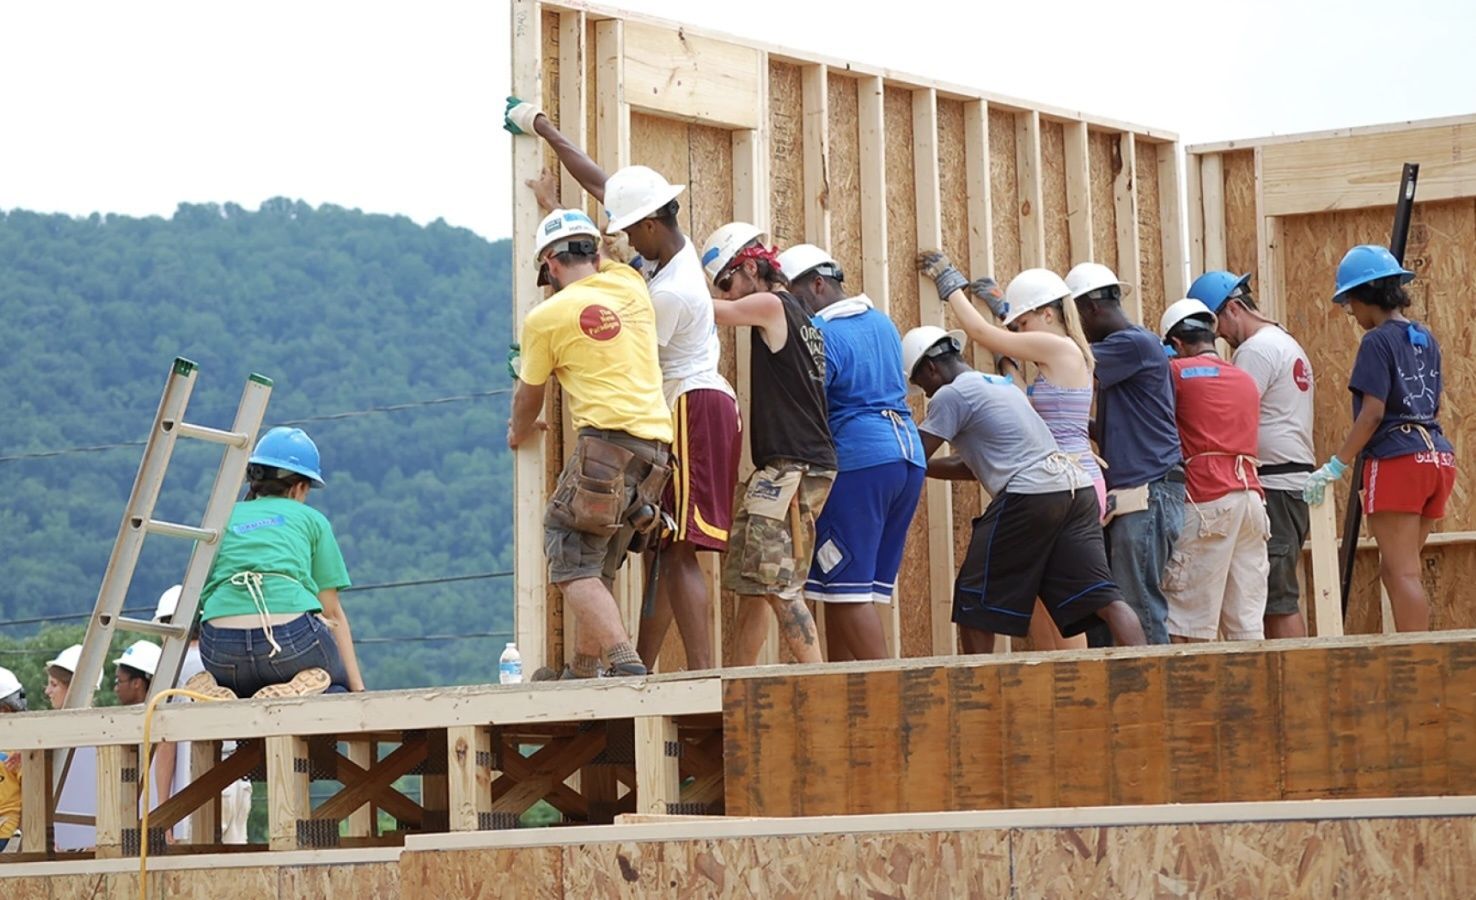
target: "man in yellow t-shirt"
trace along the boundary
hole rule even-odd
[[[609,586],[627,551],[629,514],[654,494],[658,507],[673,433],[671,414],[662,392],[654,309],[643,278],[630,266],[599,258],[599,230],[584,212],[556,209],[539,224],[535,245],[540,284],[551,284],[557,293],[528,312],[521,336],[521,365],[506,442],[514,451],[548,426],[539,420],[549,376],[557,377],[579,438],[551,496],[544,520],[550,581],[560,588],[578,623],[575,661],[564,672],[566,679],[598,676],[601,653],[608,655],[612,675],[643,675],[647,673],[626,632]]]
[[[15,752],[0,752],[0,851],[4,851],[20,827],[22,806],[21,755]],[[0,668],[0,714],[26,711],[27,707],[24,689],[16,677],[9,669]]]

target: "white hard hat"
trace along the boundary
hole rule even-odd
[[[672,185],[660,174],[647,166],[633,165],[622,168],[607,178],[604,188],[604,201],[608,220],[607,233],[613,235],[654,213],[681,194],[686,185]]]
[[[167,589],[159,597],[153,619],[156,623],[161,622],[166,618],[173,616],[177,608],[182,591],[182,585],[176,584]]]
[[[54,666],[70,672],[75,673],[80,662],[82,647],[80,643],[69,646],[59,653],[57,657],[47,662],[45,666],[49,668]]]
[[[538,226],[535,241],[535,262],[541,258],[545,249],[556,242],[578,236],[586,236],[594,238],[597,243],[602,234],[588,215],[581,211],[569,209],[556,209],[544,218]]]
[[[0,699],[6,698],[18,691],[22,691],[23,687],[18,679],[11,670],[0,666]]]
[[[930,350],[944,340],[952,338],[956,349],[962,350],[967,341],[965,333],[959,330],[946,331],[939,326],[926,325],[909,330],[902,338],[903,375],[910,382],[917,366]]]
[[[162,653],[161,646],[149,641],[141,640],[128,646],[120,656],[113,661],[113,665],[124,665],[142,672],[151,678],[156,674]]]
[[[706,240],[701,257],[702,264],[709,277],[715,280],[736,254],[745,246],[756,239],[763,243],[766,239],[765,233],[750,223],[734,221],[724,225],[713,232]]]
[[[1072,299],[1076,299],[1092,291],[1111,286],[1119,286],[1122,297],[1131,293],[1131,286],[1121,281],[1110,268],[1099,263],[1085,262],[1074,266],[1066,276],[1065,281],[1070,290]]]
[[[1022,271],[1010,281],[1004,293],[1005,314],[1003,324],[1007,327],[1025,313],[1038,309],[1056,301],[1066,299],[1071,292],[1065,281],[1053,272],[1043,268],[1033,268]]]
[[[1164,310],[1160,322],[1160,333],[1163,337],[1167,337],[1170,331],[1186,319],[1193,318],[1202,318],[1210,330],[1215,329],[1216,315],[1200,299],[1186,298],[1177,301]]]
[[[782,273],[791,282],[821,267],[829,267],[832,271],[818,273],[839,281],[843,281],[843,274],[840,266],[826,251],[813,244],[803,243],[793,246],[778,255],[778,260]]]

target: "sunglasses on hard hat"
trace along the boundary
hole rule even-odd
[[[719,291],[726,293],[730,288],[734,277],[737,271],[737,266],[726,269],[714,278],[714,284]]]

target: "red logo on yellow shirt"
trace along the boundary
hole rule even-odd
[[[584,308],[580,315],[579,324],[584,334],[597,341],[605,341],[613,339],[620,333],[622,325],[619,316],[613,311],[603,306],[597,305],[591,305]]]
[[[1307,392],[1310,388],[1312,384],[1312,377],[1311,372],[1305,361],[1299,358],[1295,361],[1293,369],[1294,380],[1301,392]]]

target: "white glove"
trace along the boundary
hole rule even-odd
[[[1326,464],[1311,474],[1304,485],[1303,492],[1304,501],[1313,506],[1319,505],[1324,501],[1326,486],[1340,480],[1349,467],[1336,456],[1332,456]]]

